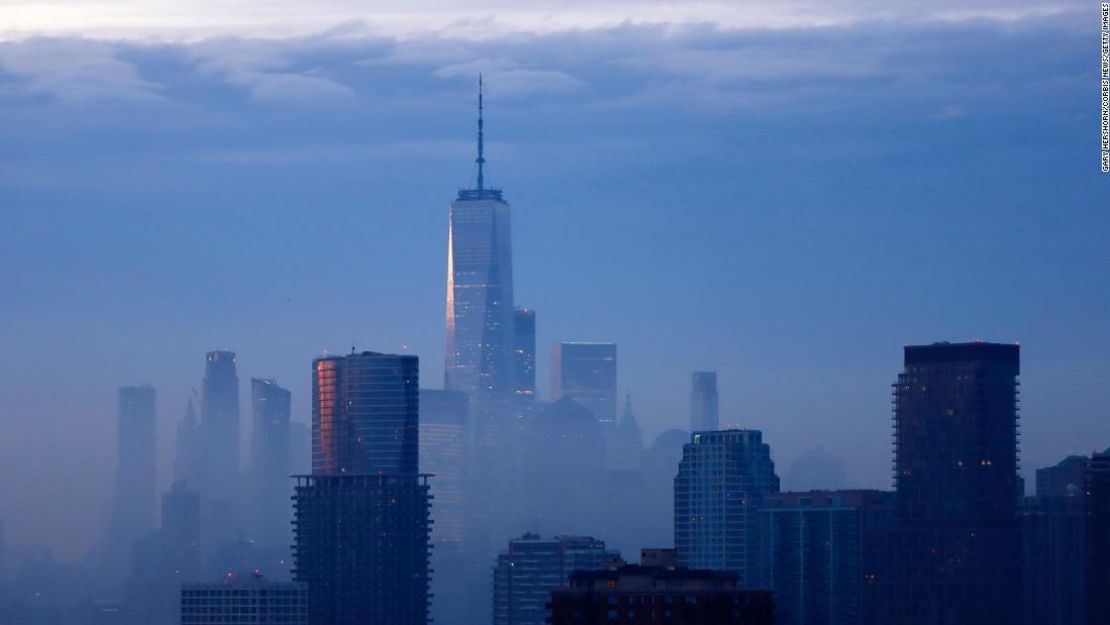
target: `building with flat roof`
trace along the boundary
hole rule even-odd
[[[564,342],[553,346],[551,362],[551,400],[556,401],[564,397],[570,398],[590,411],[601,424],[611,426],[615,424],[617,413],[617,347],[615,343],[595,342]]]
[[[305,585],[296,583],[270,583],[258,576],[249,579],[231,578],[222,583],[184,584],[181,589],[181,625],[308,625],[308,600]]]

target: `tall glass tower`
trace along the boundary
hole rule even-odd
[[[514,385],[514,313],[511,250],[510,205],[504,201],[501,190],[486,187],[484,176],[484,146],[481,81],[479,84],[479,98],[477,179],[475,188],[461,190],[450,206],[446,306],[445,389],[469,393],[479,437],[488,441],[490,420],[504,416],[509,411]]]
[[[237,500],[240,468],[240,423],[238,379],[235,353],[228,351],[213,351],[207,353],[205,374],[201,402],[201,427],[205,453],[203,470],[205,483],[202,494],[228,506]]]

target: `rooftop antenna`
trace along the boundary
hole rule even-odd
[[[476,162],[478,166],[477,185],[477,190],[481,191],[484,190],[484,143],[483,128],[484,124],[483,117],[483,82],[481,72],[479,78],[478,111],[478,140],[477,149],[478,149]]]

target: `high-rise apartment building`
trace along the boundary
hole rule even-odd
[[[922,624],[984,625],[1018,621],[1016,604],[1020,575],[1017,503],[1019,494],[1017,460],[1019,346],[976,342],[960,344],[941,343],[904,347],[904,368],[894,385],[894,416],[896,528],[882,535],[879,566],[869,573],[868,593],[877,611],[876,621],[885,625]]]
[[[680,564],[688,568],[730,571],[739,574],[741,584],[746,588],[759,587],[760,582],[761,549],[758,512],[767,496],[779,491],[779,481],[768,445],[763,443],[761,431],[736,429],[711,432],[694,432],[684,447],[677,475],[674,480],[674,538]]]
[[[612,427],[616,421],[617,383],[617,346],[613,343],[565,342],[554,346],[552,351],[551,372],[552,401],[556,401],[565,396],[591,411],[601,424]]]
[[[712,372],[701,371],[693,373],[692,378],[690,402],[690,428],[692,432],[703,431],[714,431],[719,429],[719,400],[717,386],[717,372]]]
[[[514,393],[519,400],[528,401],[534,400],[536,395],[536,319],[534,310],[526,308],[516,308],[514,326]]]
[[[252,507],[250,516],[254,540],[268,547],[289,544],[289,530],[291,515],[290,497],[292,493],[290,478],[291,472],[290,422],[291,414],[291,393],[272,379],[251,378],[252,428],[248,477]]]
[[[240,413],[236,353],[228,351],[213,351],[206,354],[206,368],[202,386],[201,407],[201,427],[204,449],[202,494],[226,505],[230,505],[238,500],[240,473]]]
[[[418,473],[418,359],[414,356],[362,352],[340,357],[319,358],[313,362],[313,475],[297,477],[294,499],[294,578],[308,588],[309,620],[313,625],[363,625],[367,623],[388,623],[392,625],[423,625],[428,623],[430,508],[431,499],[426,478]]]
[[[461,190],[450,206],[449,221],[446,316],[445,389],[466,392],[470,398],[477,439],[483,446],[496,445],[503,433],[501,426],[512,414],[514,383],[514,316],[510,213],[510,205],[504,201],[501,189],[488,188],[485,181],[484,123],[481,89],[479,99],[477,180],[474,188]]]
[[[893,516],[893,493],[873,490],[787,492],[767,495],[760,511],[760,530],[763,561],[762,575],[765,586],[774,592],[776,625],[858,625],[863,619],[862,598],[865,569],[862,555],[865,543],[875,529],[888,526]]]
[[[619,553],[607,550],[603,541],[584,536],[557,536],[551,539],[543,539],[537,534],[528,533],[509,542],[508,549],[498,556],[493,578],[493,625],[545,625],[547,614],[547,605],[552,591],[568,583],[575,570],[595,570],[606,562],[619,559]]]

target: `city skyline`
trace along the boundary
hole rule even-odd
[[[1082,84],[1065,71],[1086,35],[1065,10],[1038,27],[1020,17],[974,25],[913,22],[905,28],[965,42],[981,34],[988,58],[1044,35],[1061,44],[1059,56],[1027,68],[1042,80],[1011,85],[1038,104],[1010,111],[1018,120],[1053,115],[1061,126],[1033,125],[1027,141],[1059,135],[1042,158],[1005,139],[958,157],[963,132],[981,138],[998,130],[982,117],[998,101],[951,86],[955,69],[927,84],[944,88],[920,104],[872,121],[908,145],[934,134],[914,152],[851,137],[871,134],[856,116],[831,110],[826,138],[860,162],[850,167],[801,149],[808,109],[785,91],[758,94],[788,102],[787,114],[731,100],[751,76],[698,80],[689,91],[642,92],[635,71],[613,70],[622,79],[607,93],[580,60],[552,58],[507,43],[467,44],[466,67],[442,71],[412,60],[416,68],[327,40],[316,50],[288,41],[289,75],[310,76],[308,65],[353,67],[367,55],[401,77],[396,98],[362,110],[373,85],[341,73],[361,99],[332,109],[264,102],[276,92],[252,85],[248,104],[210,84],[202,97],[163,65],[192,76],[189,44],[167,43],[165,48],[92,46],[108,66],[84,85],[94,93],[65,92],[45,42],[5,41],[0,46],[5,81],[4,108],[28,125],[1,129],[25,179],[0,178],[0,200],[15,219],[3,239],[8,325],[2,338],[25,358],[0,369],[12,437],[1,444],[8,474],[49,440],[59,464],[3,484],[4,499],[19,500],[47,482],[54,496],[31,500],[42,521],[31,524],[0,508],[10,539],[53,544],[67,559],[79,558],[95,534],[59,531],[71,515],[101,519],[111,487],[115,387],[148,382],[159,390],[159,493],[169,485],[173,432],[193,388],[200,390],[199,354],[225,348],[239,354],[240,415],[248,415],[245,380],[271,377],[289,384],[295,423],[309,421],[304,362],[323,353],[368,348],[419,355],[434,389],[440,357],[447,199],[470,178],[473,78],[485,68],[497,129],[490,151],[493,183],[512,189],[517,300],[539,309],[536,349],[540,355],[561,341],[615,341],[621,351],[618,397],[631,390],[647,446],[664,430],[687,427],[690,371],[718,370],[721,423],[763,430],[782,473],[817,442],[846,461],[852,486],[888,488],[889,450],[873,438],[889,418],[886,390],[902,344],[970,340],[1023,341],[1023,476],[1072,454],[1106,446],[1105,396],[1106,289],[1081,277],[1107,260],[1096,235],[1110,225],[1097,204],[1106,184],[1080,173],[1085,162]],[[138,128],[179,101],[239,118],[243,110],[263,112],[236,142],[167,140],[165,188],[137,184],[145,175],[121,177],[129,157],[95,137],[116,131],[142,155],[153,150],[102,110],[101,77],[148,94],[146,83],[166,84],[157,101],[125,100]],[[813,70],[840,89],[863,89],[853,103],[864,111],[906,103],[916,88],[868,89],[898,66],[890,63]],[[739,34],[723,29],[713,40],[736,59],[780,50],[792,41],[790,33]],[[354,279],[308,276],[319,242],[334,242],[335,262],[364,272]],[[854,39],[894,36],[888,26],[818,32],[817,49],[836,50]],[[265,145],[256,133],[264,124],[303,119],[306,134]],[[69,106],[95,112],[48,141],[32,127],[49,127]],[[282,74],[271,66],[227,69],[223,49],[206,68],[220,76]],[[648,27],[592,31],[626,46],[653,35]],[[273,175],[301,171],[322,190],[318,199]],[[700,148],[641,130],[662,120]],[[852,167],[895,177],[869,188]],[[418,130],[400,112],[405,97],[416,100],[410,119],[434,121]],[[213,185],[211,198],[184,189],[194,176]],[[1059,104],[1044,101],[1043,81],[1064,86]],[[537,359],[540,397],[548,398],[546,357]],[[338,141],[365,116],[372,123],[351,142]],[[642,180],[675,173],[666,194]],[[113,60],[136,67],[133,81],[112,72]],[[356,189],[356,169],[366,186],[347,199],[325,188]],[[346,309],[316,326],[327,301]],[[224,180],[205,157],[244,175]],[[687,58],[697,50],[679,37],[674,57]],[[68,153],[104,153],[103,162],[84,163]],[[390,54],[421,52],[417,45],[391,44]],[[984,164],[1000,147],[1010,166]],[[399,185],[388,184],[387,163],[403,172]],[[41,181],[68,180],[77,185],[50,191]],[[952,173],[975,165],[982,182]],[[781,69],[786,80],[801,80],[797,64]],[[183,127],[204,127],[193,114],[183,114]],[[58,305],[63,292],[74,297],[74,310]],[[947,67],[944,55],[924,49],[926,57]],[[325,166],[306,165],[306,155],[320,154]],[[584,192],[567,201],[568,180]],[[893,46],[892,58],[921,50]],[[941,179],[954,181],[943,191],[929,186]],[[634,155],[647,147],[659,163]],[[605,112],[619,101],[623,116]],[[250,438],[244,423],[240,454]],[[856,249],[857,236],[875,244]]]

